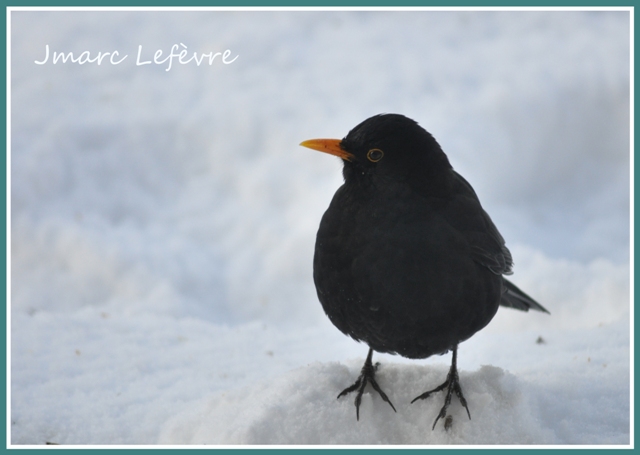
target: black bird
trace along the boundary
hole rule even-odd
[[[364,341],[370,348],[360,375],[354,384],[340,393],[337,398],[357,390],[355,402],[358,421],[361,397],[368,382],[395,411],[394,406],[375,380],[377,366],[372,363],[373,350],[418,359],[453,351],[451,367],[445,382],[415,398],[411,403],[446,389],[445,402],[434,423],[445,416],[454,392],[471,416],[460,386],[456,364],[458,345],[486,326],[496,314],[499,305],[524,310],[548,311],[502,276],[512,274],[512,258],[503,238],[481,205],[471,185],[452,168],[447,157],[433,136],[408,117],[396,114],[382,114],[367,119],[354,128],[342,139],[317,139],[301,142],[303,146],[338,156],[343,160],[344,184],[338,189],[322,219],[316,239],[313,274],[319,300],[330,320],[340,331],[358,341]]]

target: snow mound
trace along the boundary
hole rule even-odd
[[[540,415],[532,409],[529,396],[523,392],[528,385],[498,367],[484,366],[474,372],[462,372],[461,377],[464,393],[470,405],[471,421],[455,396],[447,413],[453,417],[452,427],[447,432],[441,419],[432,432],[431,428],[444,400],[444,392],[412,404],[411,400],[421,393],[440,384],[446,377],[448,368],[386,364],[379,368],[377,376],[379,384],[396,407],[397,413],[368,385],[360,406],[360,421],[356,420],[353,393],[336,401],[336,395],[359,375],[360,364],[351,361],[349,366],[336,363],[316,363],[293,371],[275,380],[210,397],[195,409],[178,415],[166,425],[160,439],[161,444],[437,444],[484,444],[555,443],[553,432],[541,423]]]
[[[434,388],[445,380],[448,370],[447,363],[432,365],[404,364],[382,361],[377,373],[378,383],[398,410],[396,414],[368,384],[360,408],[360,421],[356,420],[353,393],[336,400],[337,394],[357,378],[363,359],[339,363],[315,363],[294,370],[275,378],[210,396],[169,419],[160,433],[159,444],[334,445],[359,444],[413,445],[486,444],[538,445],[559,444],[629,444],[629,421],[624,417],[629,411],[629,351],[626,347],[628,324],[616,323],[609,326],[571,333],[555,332],[536,342],[514,336],[510,340],[530,362],[529,367],[520,367],[516,375],[494,366],[484,365],[474,371],[460,370],[461,385],[470,410],[471,421],[457,398],[453,397],[448,413],[453,419],[451,428],[447,432],[441,419],[432,431],[432,425],[444,402],[444,391],[411,405],[411,400],[423,392]],[[500,350],[498,341],[504,344],[505,336],[499,340],[494,336],[493,350]],[[550,364],[554,374],[550,375],[545,363]],[[465,352],[466,356],[475,354],[472,348]],[[451,357],[447,356],[439,362],[448,362]]]

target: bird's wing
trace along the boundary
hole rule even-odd
[[[486,267],[494,273],[500,275],[512,275],[513,260],[510,252],[506,246],[503,238],[487,213],[482,209],[475,192],[469,183],[459,174],[455,173],[455,179],[459,185],[457,195],[465,205],[467,216],[461,220],[458,228],[465,236],[471,247],[471,254],[474,261]],[[530,309],[548,313],[546,309],[508,280],[503,277],[503,292],[499,305],[526,311]]]
[[[460,232],[464,235],[470,246],[473,260],[487,268],[497,275],[512,275],[513,260],[510,252],[506,246],[503,238],[489,216],[481,206],[478,197],[469,183],[454,171],[454,181],[456,185],[454,201],[450,213],[449,222]],[[464,212],[464,217],[459,215]]]
[[[511,254],[507,247],[503,244],[499,244],[493,236],[485,233],[469,232],[466,236],[471,244],[471,253],[473,260],[486,267],[494,273],[498,275],[512,275],[512,270],[513,262]]]

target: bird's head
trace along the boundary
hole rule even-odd
[[[300,145],[340,157],[344,162],[344,176],[346,182],[382,178],[421,184],[436,183],[451,166],[446,156],[433,136],[412,120],[399,114],[380,114],[367,119],[352,129],[342,140],[334,139],[315,139],[302,142]]]

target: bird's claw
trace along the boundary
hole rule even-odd
[[[411,403],[412,404],[416,401],[428,398],[431,394],[438,392],[442,390],[446,387],[448,386],[449,382],[448,378],[445,382],[436,388],[432,390],[425,392],[412,400]]]
[[[411,403],[420,400],[428,398],[432,394],[447,389],[447,391],[444,404],[434,422],[432,429],[434,429],[439,419],[444,418],[451,402],[452,396],[454,392],[467,412],[469,419],[471,419],[470,412],[466,400],[463,395],[459,380],[456,362],[457,354],[457,345],[454,350],[451,368],[447,376],[446,381],[437,387],[420,395],[412,400]]]
[[[431,394],[447,388],[447,391],[444,404],[434,422],[432,429],[434,429],[439,419],[444,418],[446,415],[447,410],[451,402],[452,396],[454,392],[459,399],[463,407],[466,409],[469,419],[471,419],[469,409],[466,400],[463,395],[457,376],[457,374],[453,375],[450,373],[445,382],[436,388],[426,392],[415,398],[411,403],[414,403],[415,401],[428,398]]]
[[[362,374],[356,381],[354,384],[344,389],[337,397],[338,399],[343,396],[359,388],[362,380]]]
[[[337,398],[339,398],[352,392],[357,390],[355,401],[357,419],[359,422],[359,408],[364,390],[368,382],[378,393],[382,399],[390,405],[395,412],[397,412],[394,406],[388,397],[380,387],[374,377],[376,371],[380,364],[376,363],[374,366],[371,362],[372,350],[370,350],[360,375],[353,385],[349,386],[340,393]]]

